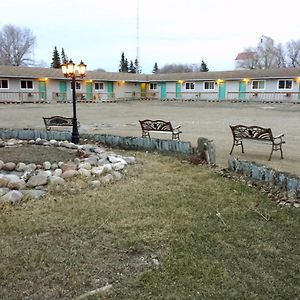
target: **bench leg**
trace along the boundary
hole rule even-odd
[[[241,141],[233,141],[233,144],[231,149],[230,154],[231,155],[235,146],[241,145],[242,151],[243,154],[244,152],[243,142]]]
[[[145,138],[146,137],[150,138],[150,136],[149,132],[147,132],[143,131],[142,133],[142,137]]]
[[[231,156],[232,153],[235,145],[234,141],[231,149],[230,154]]]
[[[283,154],[282,145],[280,145],[281,159],[285,158],[283,156]]]
[[[269,157],[268,161],[270,161],[272,156],[272,154],[274,150],[274,146],[272,146],[272,150]]]
[[[179,134],[177,133],[172,133],[172,140],[176,140],[180,141]]]
[[[285,158],[283,156],[282,144],[274,144],[273,146],[272,144],[272,149],[271,153],[269,157],[269,162],[271,159],[271,157],[274,150],[276,150],[274,151],[280,150],[281,155],[281,159]]]

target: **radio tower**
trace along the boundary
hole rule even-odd
[[[140,53],[139,44],[139,0],[137,0],[137,4],[136,19],[136,73],[141,73]]]

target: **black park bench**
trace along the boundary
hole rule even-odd
[[[283,155],[282,144],[286,143],[282,139],[285,134],[276,135],[278,136],[273,136],[271,128],[265,128],[258,126],[233,125],[235,126],[230,125],[231,130],[233,138],[233,144],[231,149],[230,154],[232,154],[234,147],[240,145],[242,149],[242,154],[244,151],[243,140],[258,141],[264,143],[271,144],[272,148],[268,159],[270,162],[273,151],[280,150],[281,154],[281,159],[283,159]]]
[[[54,128],[61,127],[72,127],[73,125],[73,121],[72,123],[73,118],[60,116],[53,116],[49,117],[43,117],[43,118],[45,125],[46,130],[49,131]],[[78,128],[79,126],[79,121],[78,123]]]
[[[156,120],[144,119],[146,120],[139,120],[140,126],[141,124],[142,133],[142,137],[149,137],[150,139],[150,134],[151,132],[164,133],[168,133],[172,134],[172,140],[180,140],[179,134],[183,132],[178,129],[182,126],[179,125],[175,127],[173,127],[170,121]]]

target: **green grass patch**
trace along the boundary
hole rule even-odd
[[[0,299],[74,299],[87,292],[112,283],[112,288],[106,293],[87,297],[86,299],[295,299],[300,295],[299,282],[299,210],[279,207],[264,195],[242,183],[234,182],[219,176],[206,167],[191,165],[172,157],[136,152],[138,164],[128,168],[124,181],[95,190],[90,190],[83,179],[75,179],[68,183],[66,189],[61,191],[52,190],[42,201],[29,201],[13,207],[2,205],[0,220]]]

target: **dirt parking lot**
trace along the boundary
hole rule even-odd
[[[270,145],[249,142],[245,142],[245,154],[241,153],[240,147],[235,148],[233,155],[239,158],[258,162],[280,170],[300,175],[300,105],[295,104],[247,103],[174,102],[148,101],[128,101],[121,103],[77,103],[77,110],[78,119],[81,123],[80,132],[89,132],[127,136],[140,136],[141,132],[138,120],[147,118],[169,120],[175,125],[181,124],[182,130],[181,140],[190,141],[195,146],[198,137],[205,137],[213,140],[216,146],[217,162],[219,166],[226,166],[232,144],[232,138],[229,125],[243,124],[248,125],[258,125],[264,127],[271,127],[274,134],[284,133],[286,143],[283,147],[285,159],[281,160],[279,151],[273,153],[272,160],[268,163],[268,157],[271,150]],[[67,104],[26,104],[10,105],[0,104],[0,128],[37,128],[44,129],[42,117],[55,115],[72,116],[72,103]],[[165,138],[171,138],[167,134],[157,134],[152,137]]]

